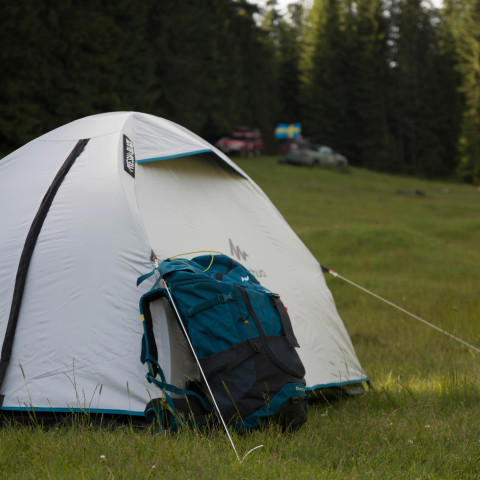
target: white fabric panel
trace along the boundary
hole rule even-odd
[[[336,310],[332,296],[325,283],[320,267],[313,257],[265,195],[261,194],[253,183],[222,168],[214,161],[208,162],[192,156],[155,163],[138,165],[136,186],[137,198],[145,229],[152,247],[161,259],[187,252],[202,250],[216,250],[235,257],[255,274],[264,285],[280,295],[288,308],[297,337],[301,347],[299,352],[307,371],[307,386],[335,384],[358,380],[365,378],[348,335]],[[241,251],[247,255],[243,259]]]
[[[112,134],[121,131],[124,125],[133,114],[130,112],[113,112],[95,115],[76,120],[49,132],[39,138],[38,140],[59,141],[87,139],[94,138]]]
[[[51,143],[39,142],[35,141],[28,144],[6,157],[0,161],[0,331],[0,342],[3,342],[9,316],[16,275],[25,240],[44,196],[49,188],[58,171],[77,142]]]
[[[157,346],[158,354],[158,360],[164,373],[167,383],[170,383],[181,388],[185,388],[187,381],[193,379],[200,380],[200,375],[198,367],[192,353],[189,345],[172,309],[165,298],[151,302],[150,307],[152,318],[154,334]],[[155,394],[152,394],[152,398],[161,396],[161,392],[155,388]]]
[[[125,199],[117,174],[118,134],[91,140],[72,168],[58,191],[37,242],[29,271],[11,359],[3,390],[6,395],[4,405],[16,407],[32,404],[37,407],[98,408],[104,410],[143,411],[147,397],[144,365],[140,364],[141,337],[143,332],[138,310],[139,290],[135,287],[137,277],[150,269],[149,259],[150,249]]]
[[[202,150],[211,148],[210,144],[201,138],[194,135],[184,128],[170,121],[149,115],[139,114],[134,114],[135,128],[135,133],[134,137],[137,161],[154,158],[179,155],[184,153]]]
[[[171,373],[172,369],[171,354],[170,342],[168,326],[167,314],[163,300],[156,300],[150,304],[150,311],[152,318],[153,328],[153,332],[157,346],[158,360],[166,379],[167,383],[172,383],[172,377]],[[155,391],[151,398],[161,396],[160,392]],[[152,389],[156,389],[155,385],[152,385]]]

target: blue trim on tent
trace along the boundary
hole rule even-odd
[[[338,386],[345,386],[347,385],[368,382],[368,377],[367,377],[357,380],[352,380],[343,382],[324,384],[320,384],[309,387],[306,388],[306,391],[311,391],[322,388],[326,388]]]
[[[136,163],[145,163],[159,161],[165,160],[182,157],[196,155],[198,154],[211,152],[214,150],[210,149],[203,149],[205,150],[200,150],[173,155],[162,157],[158,157],[139,160],[136,161]]]
[[[112,414],[121,415],[140,416],[144,416],[144,412],[139,412],[124,410],[103,409],[79,408],[61,408],[39,407],[7,407],[3,406],[5,407],[0,407],[0,411],[19,411],[24,412],[47,413],[79,413],[102,414]]]

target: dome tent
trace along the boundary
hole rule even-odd
[[[151,115],[134,112],[116,112],[87,117],[58,128],[26,144],[0,161],[0,319],[1,356],[0,361],[0,409],[4,411],[68,412],[88,410],[92,412],[142,415],[147,401],[161,395],[145,378],[145,366],[140,363],[142,329],[137,302],[153,283],[153,278],[136,287],[136,279],[154,268],[155,257],[161,260],[180,253],[203,250],[224,252],[241,262],[269,289],[280,294],[289,312],[300,348],[298,352],[305,366],[308,390],[367,381],[323,277],[321,267],[259,187],[220,151],[179,125]],[[160,362],[169,382],[179,383],[191,366],[188,353],[177,344],[178,340],[169,310],[160,302],[155,308],[156,333]]]

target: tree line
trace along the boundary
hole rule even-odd
[[[480,0],[446,0],[440,10],[421,0],[316,0],[308,8],[300,1],[290,3],[287,12],[280,12],[275,0],[269,0],[263,9],[244,0],[142,0],[65,1],[45,0],[0,1],[0,51],[2,70],[0,77],[0,156],[47,131],[84,116],[107,111],[137,110],[168,118],[211,140],[243,124],[261,129],[268,152],[277,148],[273,133],[276,123],[302,123],[303,134],[315,142],[325,143],[347,155],[352,164],[385,171],[428,176],[458,176],[472,183],[480,182]]]

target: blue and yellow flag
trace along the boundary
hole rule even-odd
[[[301,123],[291,124],[286,124],[280,123],[282,124],[278,124],[275,130],[275,137],[278,139],[287,139],[296,138],[301,136]]]

